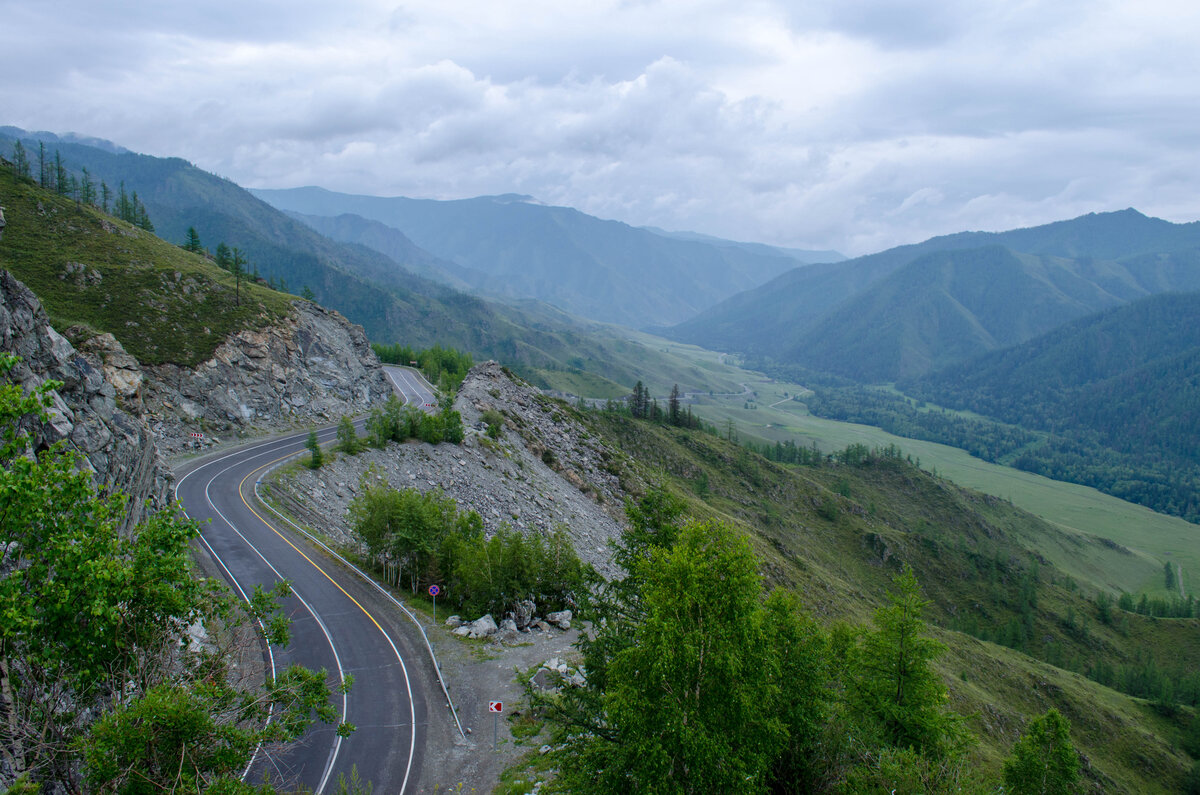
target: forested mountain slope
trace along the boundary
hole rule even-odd
[[[1002,233],[960,233],[835,264],[799,268],[757,289],[739,295],[666,332],[670,337],[720,349],[746,353],[875,382],[920,374],[984,351],[1020,342],[1059,323],[1120,303],[1163,291],[1200,289],[1200,224],[1174,224],[1126,210]]]
[[[799,256],[777,249],[743,247],[670,237],[618,222],[599,219],[570,208],[542,205],[525,196],[505,195],[446,201],[345,195],[313,187],[290,190],[260,190],[253,193],[282,209],[311,215],[334,216],[351,213],[398,229],[419,246],[472,272],[473,287],[500,295],[537,298],[580,316],[639,328],[676,323],[740,291],[751,288],[797,265]]]
[[[1172,482],[1195,483],[1200,462],[1200,293],[1156,295],[1078,320],[1015,347],[997,351],[901,385],[911,395],[947,406],[963,409],[1103,447],[1128,457],[1128,465],[1150,467],[1162,473],[1164,489]],[[1177,497],[1184,501],[1173,510],[1187,516],[1200,515],[1200,501],[1185,498],[1186,488]],[[1035,458],[1047,453],[1035,450],[1028,453]]]

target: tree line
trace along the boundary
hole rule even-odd
[[[489,538],[485,533],[481,517],[474,511],[459,511],[456,502],[438,490],[423,494],[413,489],[396,489],[383,482],[374,468],[363,475],[360,493],[351,503],[350,514],[354,533],[364,544],[368,557],[388,582],[418,594],[432,584],[440,585],[443,602],[473,617],[487,613],[499,618],[522,601],[532,600],[540,613],[576,607],[586,590],[599,580],[593,568],[580,560],[568,536],[561,528],[547,535],[525,535],[507,526],[502,527]]]
[[[471,354],[438,344],[423,350],[415,350],[410,346],[398,343],[372,343],[372,348],[381,362],[389,364],[410,365],[414,363],[430,383],[437,385],[439,391],[448,394],[456,392],[468,372],[474,364]]]
[[[115,195],[107,183],[102,180],[98,184],[85,166],[78,175],[68,170],[59,151],[55,150],[52,159],[47,154],[44,142],[38,142],[37,161],[37,174],[35,178],[29,155],[21,141],[17,140],[14,144],[11,163],[13,172],[17,177],[34,182],[43,188],[71,198],[79,203],[95,207],[118,218],[150,232],[156,231],[148,213],[136,192],[128,193],[122,180]]]

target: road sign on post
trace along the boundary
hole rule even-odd
[[[436,597],[440,592],[440,587],[436,584],[431,584],[428,589],[428,592],[432,599],[433,605],[434,623],[437,623],[436,601]]]
[[[503,711],[503,702],[499,701],[488,701],[488,711],[493,714],[494,722],[494,737],[493,750],[498,751],[498,720],[499,716]]]

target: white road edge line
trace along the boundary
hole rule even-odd
[[[436,657],[424,628],[409,609],[371,577],[315,536],[297,524],[261,497],[257,490],[261,480],[255,482],[255,495],[261,504],[340,562],[352,570],[408,616],[421,634],[430,656],[437,679],[440,684],[461,736],[466,738],[453,701],[448,692]],[[279,462],[264,473],[264,477],[269,476],[272,471],[284,462]]]
[[[246,537],[235,527],[212,501],[209,490],[212,480],[232,468],[232,464],[213,475],[205,485],[205,497],[210,506],[221,518],[255,553],[276,575],[281,581],[286,579]],[[337,649],[325,624],[319,615],[294,588],[293,593],[314,619],[324,634],[334,656],[341,682],[345,684],[345,674]],[[197,472],[232,456],[278,443],[282,448],[296,441],[272,440],[255,447],[229,452],[199,466],[178,480],[174,489],[177,502],[179,488],[186,479]],[[315,794],[322,795],[339,753],[343,738],[335,733],[335,740]],[[220,557],[201,534],[200,538],[234,583],[243,599],[249,602],[244,590]],[[346,721],[348,717],[348,694],[342,693],[342,721]],[[244,781],[259,752],[261,745],[256,748],[242,777]],[[271,663],[273,680],[276,673],[270,642],[266,642]],[[265,642],[265,627],[258,621]],[[260,451],[260,453],[274,453],[278,450]],[[273,708],[268,721],[273,713]]]

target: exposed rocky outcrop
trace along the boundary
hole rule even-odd
[[[237,333],[219,347],[212,358],[194,368],[165,365],[145,369],[144,389],[119,357],[105,357],[113,378],[132,394],[142,389],[141,399],[164,452],[173,453],[198,445],[188,433],[205,433],[203,444],[212,443],[214,435],[239,434],[251,428],[280,428],[303,424],[322,424],[335,421],[341,416],[361,413],[392,392],[361,327],[350,323],[342,315],[306,301],[295,301],[292,312],[281,324]]]
[[[460,509],[478,512],[489,535],[506,524],[524,532],[546,532],[563,526],[581,557],[607,575],[616,574],[607,543],[623,529],[625,490],[616,473],[622,453],[608,450],[562,410],[562,405],[541,395],[534,387],[513,380],[498,364],[491,362],[474,367],[465,379],[455,403],[468,429],[462,445],[431,445],[413,441],[348,457],[339,456],[316,471],[302,470],[275,479],[272,493],[304,522],[324,532],[342,545],[355,546],[346,517],[350,503],[359,492],[363,476],[382,479],[397,488],[415,488],[423,493],[438,488],[457,502]],[[481,416],[487,410],[499,411],[505,418],[505,432],[495,440],[484,434]]]
[[[146,512],[166,506],[169,496],[170,474],[156,448],[153,434],[141,418],[124,410],[123,396],[106,376],[106,366],[99,356],[77,350],[50,325],[47,315],[35,295],[7,271],[0,271],[0,350],[18,355],[22,360],[8,376],[28,391],[50,379],[64,383],[54,394],[50,421],[37,430],[36,442],[40,448],[64,440],[82,455],[95,474],[96,482],[108,490],[119,490],[129,497],[128,527],[139,522]]]

